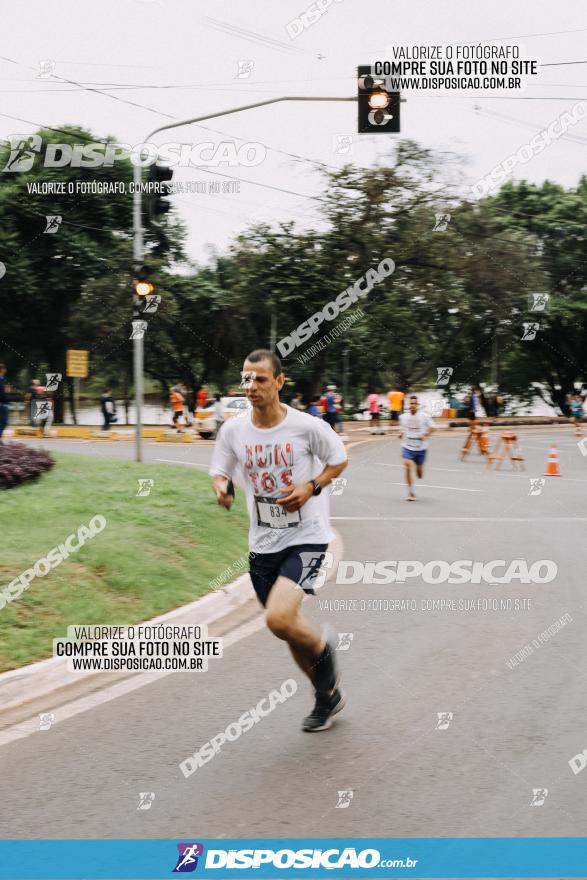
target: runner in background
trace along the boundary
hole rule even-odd
[[[570,402],[570,408],[571,418],[576,427],[580,423],[584,415],[583,402],[581,395],[577,392],[571,394],[569,404]]]
[[[412,469],[414,465],[418,478],[422,478],[427,448],[427,440],[434,430],[432,418],[426,413],[418,411],[418,399],[416,395],[411,395],[409,402],[409,412],[400,414],[400,425],[402,429],[402,458],[404,458],[406,479],[408,490],[407,501],[415,501],[416,497],[413,490]]]

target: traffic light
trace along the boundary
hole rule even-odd
[[[148,306],[153,297],[154,291],[154,285],[149,279],[150,272],[146,266],[142,266],[135,274],[132,285],[133,289],[133,319],[140,317],[144,312],[148,310]]]
[[[133,286],[135,294],[140,297],[145,297],[153,293],[154,289],[154,285],[149,279],[150,273],[147,266],[143,266],[135,272],[135,276],[133,282]]]
[[[148,207],[149,220],[153,221],[157,221],[159,217],[168,212],[171,206],[166,196],[170,193],[171,187],[169,183],[173,176],[173,170],[167,166],[154,164],[149,167],[149,183],[153,185],[153,191],[149,192]]]
[[[389,90],[386,76],[376,76],[371,73],[372,68],[368,66],[358,66],[358,133],[398,133],[400,129],[400,93]]]

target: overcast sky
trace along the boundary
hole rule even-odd
[[[352,103],[279,104],[205,122],[214,132],[195,125],[155,136],[153,142],[253,141],[267,146],[267,157],[258,167],[219,167],[221,172],[244,181],[240,193],[176,195],[172,204],[189,227],[188,253],[195,260],[204,260],[212,247],[221,251],[252,218],[270,221],[295,219],[306,226],[318,217],[322,181],[316,161],[336,169],[350,159],[363,167],[372,164],[403,136],[431,149],[458,152],[466,160],[462,184],[471,183],[532,138],[535,133],[587,95],[587,13],[581,0],[436,0],[341,0],[295,39],[289,37],[285,27],[311,4],[306,0],[254,0],[206,3],[195,0],[107,0],[89,5],[70,0],[52,4],[31,0],[25,5],[4,6],[0,64],[1,92],[0,137],[35,131],[38,126],[82,125],[100,137],[113,134],[120,142],[139,143],[158,125],[284,95],[355,96],[355,67],[382,56],[386,47],[402,44],[427,45],[511,41],[523,45],[526,55],[548,66],[513,100],[473,93],[405,93],[401,135],[356,135],[356,106]],[[582,120],[541,154],[515,169],[513,176],[537,182],[549,179],[571,187],[585,170],[586,119]],[[55,60],[55,76],[80,82],[86,89],[36,75],[40,60]],[[198,169],[176,169],[174,180],[202,181],[225,180]],[[352,157],[334,151],[339,135],[352,135]],[[238,62],[253,62],[249,77],[237,78]]]

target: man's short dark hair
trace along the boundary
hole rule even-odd
[[[410,400],[418,400],[418,398],[416,394],[412,394],[411,396],[410,394]]]
[[[6,371],[6,365],[2,363],[0,363],[0,371]]]
[[[278,376],[283,371],[281,362],[278,356],[273,352],[268,349],[256,349],[246,356],[245,361],[253,363],[258,363],[264,360],[268,360],[272,367],[274,376]]]

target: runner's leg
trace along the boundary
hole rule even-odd
[[[303,590],[294,582],[288,578],[280,575],[273,585],[269,594],[266,605],[266,622],[269,629],[279,638],[287,642],[295,661],[305,674],[313,681],[312,670],[317,658],[321,655],[325,648],[325,643],[301,613],[301,605],[304,595]]]
[[[412,463],[410,459],[405,459],[405,470],[406,480],[410,493],[412,490],[412,476],[411,465]]]

